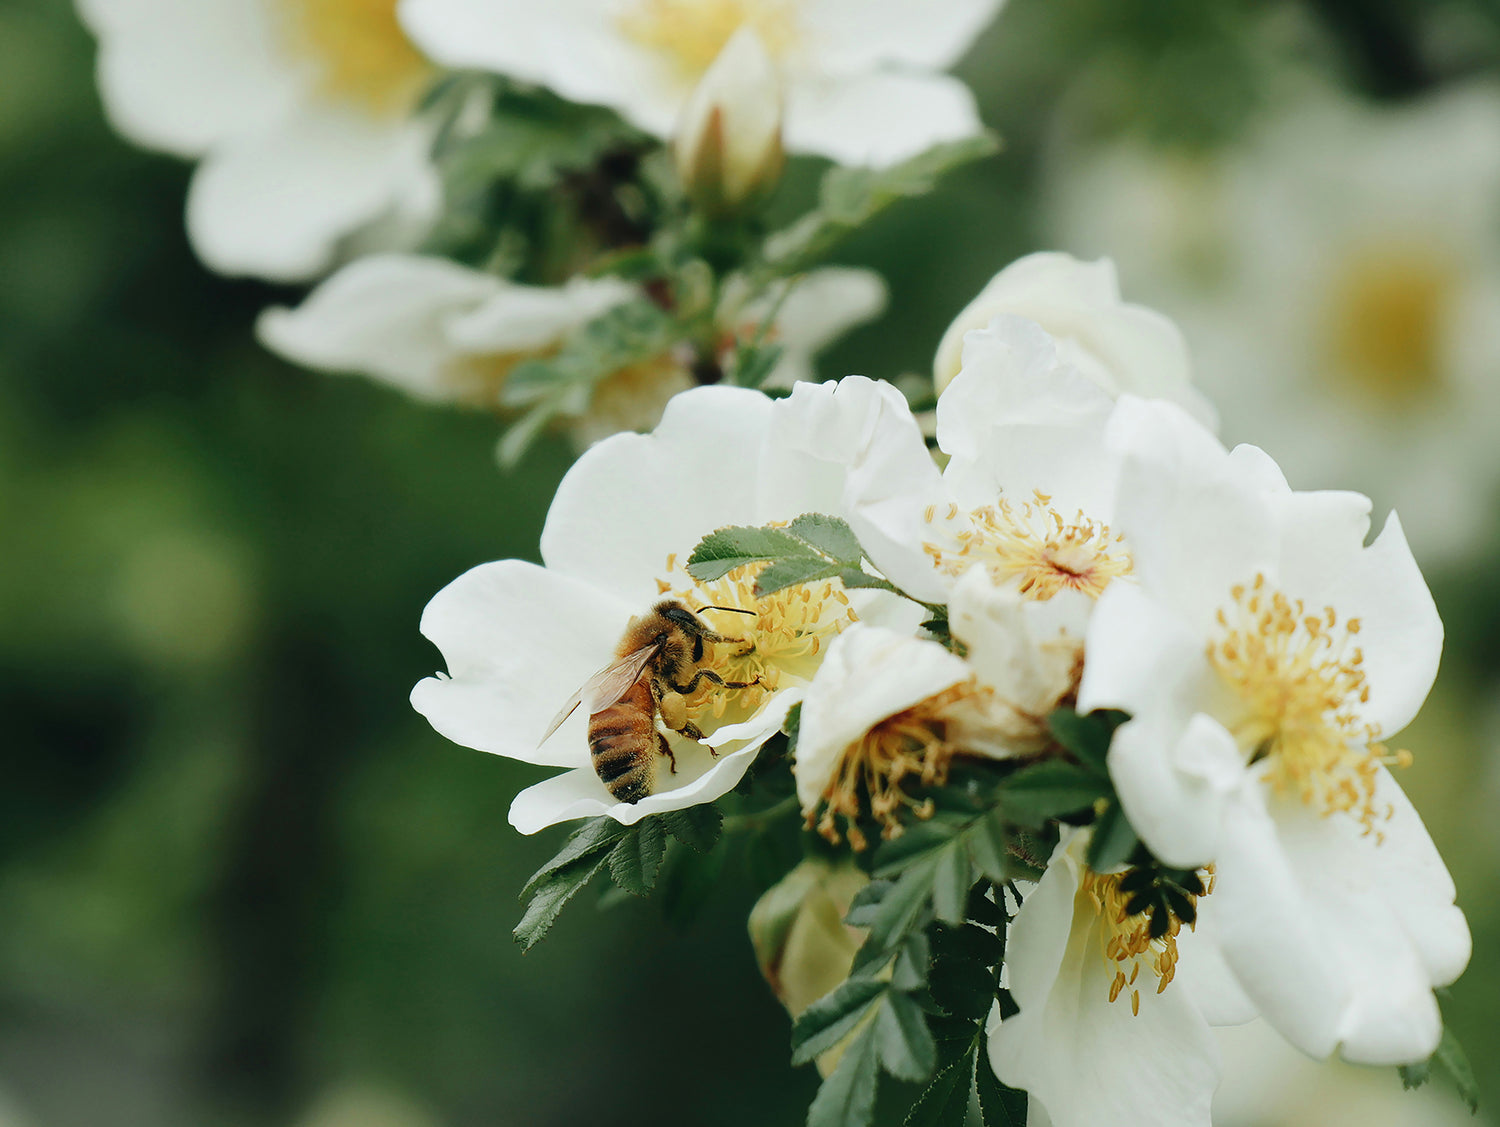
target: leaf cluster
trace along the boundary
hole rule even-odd
[[[701,804],[680,810],[649,816],[628,827],[605,815],[589,820],[571,834],[560,851],[530,878],[519,896],[528,906],[513,935],[525,952],[546,935],[567,903],[599,874],[607,871],[616,888],[631,895],[645,896],[655,890],[668,850],[668,836],[697,853],[709,853],[722,833],[723,816],[715,804]]]

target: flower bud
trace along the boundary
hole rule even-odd
[[[834,865],[818,859],[807,859],[762,896],[750,913],[749,931],[760,969],[774,993],[794,1019],[813,1003],[847,979],[856,953],[864,939],[864,931],[842,922],[856,893],[869,881],[863,872],[851,864]],[[831,1072],[843,1047],[841,1043],[820,1056],[817,1063],[824,1077]]]
[[[688,98],[672,149],[677,172],[692,203],[710,217],[721,218],[740,212],[764,200],[778,183],[786,161],[782,141],[782,89],[776,66],[755,31],[743,27],[730,39]]]

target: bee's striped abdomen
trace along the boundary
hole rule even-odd
[[[652,793],[659,739],[654,723],[655,705],[648,676],[641,677],[622,699],[590,716],[588,740],[596,773],[613,796],[623,802],[634,804]]]

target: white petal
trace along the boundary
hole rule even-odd
[[[1097,917],[1089,898],[1078,894],[1077,863],[1063,855],[1069,840],[1063,839],[1036,891],[1026,898],[1012,928],[1006,953],[1011,989],[1021,1011],[990,1031],[989,1052],[992,1067],[1006,1084],[1025,1089],[1058,1127],[1092,1127],[1104,1123],[1132,1127],[1209,1127],[1210,1101],[1219,1076],[1218,1046],[1188,993],[1175,981],[1158,995],[1148,982],[1140,990],[1140,1013],[1133,1014],[1128,994],[1111,1003],[1108,994],[1118,965],[1105,957]]]
[[[835,638],[807,691],[802,707],[794,772],[799,799],[804,811],[812,811],[820,801],[842,753],[878,723],[970,677],[969,666],[939,644],[856,623]]]
[[[413,689],[412,703],[439,732],[456,743],[527,762],[563,766],[584,766],[589,762],[582,708],[544,744],[538,746],[542,732],[570,695],[610,660],[634,608],[588,584],[520,561],[510,560],[475,567],[442,589],[425,608],[420,629],[443,653],[449,676],[426,678]]]
[[[404,122],[383,122],[332,105],[309,105],[260,133],[235,138],[233,143],[211,153],[196,171],[188,196],[188,226],[193,245],[206,264],[220,273],[255,275],[278,281],[299,281],[328,267],[340,239],[396,204],[398,197],[424,176],[424,130]]]
[[[662,137],[669,136],[692,85],[692,76],[676,72],[669,59],[662,58],[624,34],[613,5],[599,0],[450,0],[402,0],[397,11],[408,34],[429,56],[451,68],[485,70],[546,86],[572,102],[611,106],[637,126]]]
[[[831,267],[811,271],[789,284],[790,290],[775,287],[755,302],[733,313],[729,319],[747,325],[757,325],[776,308],[772,339],[786,350],[765,382],[770,387],[791,387],[798,381],[815,379],[814,356],[849,330],[876,317],[885,307],[888,295],[883,278],[872,270]]]
[[[958,140],[979,134],[981,127],[972,93],[958,80],[942,75],[879,73],[854,76],[841,80],[799,84],[789,90],[785,126],[785,144],[789,152],[818,154],[849,165],[887,166],[913,156],[941,142]]]
[[[226,138],[255,131],[284,117],[309,81],[283,46],[266,0],[79,0],[79,9],[100,38],[98,77],[106,109],[115,128],[137,143],[188,157],[198,157]]]
[[[1109,422],[1106,438],[1122,459],[1114,524],[1126,537],[1134,563],[1134,574],[1144,587],[1170,600],[1186,624],[1208,638],[1217,610],[1229,602],[1233,585],[1251,581],[1259,571],[1273,578],[1278,542],[1272,502],[1206,428],[1172,404],[1123,396]]]
[[[836,71],[861,71],[890,62],[924,69],[943,70],[953,66],[1000,9],[1004,0],[952,0],[936,6],[928,0],[809,0],[799,13],[809,37],[817,43],[818,65]]]
[[[942,484],[918,426],[901,394],[889,384],[852,376],[836,383],[795,385],[790,396],[775,403],[767,432],[759,508],[765,519],[788,519],[810,511],[847,518],[875,566],[915,598],[941,599],[943,590],[921,548],[921,513],[928,500],[937,496]]]
[[[1310,574],[1321,558],[1306,566],[1291,593],[1307,598],[1312,607],[1332,606],[1344,624],[1357,617],[1362,625],[1357,637],[1371,698],[1359,711],[1362,719],[1379,725],[1383,739],[1396,734],[1411,721],[1427,696],[1437,672],[1443,641],[1443,626],[1435,604],[1406,541],[1399,519],[1393,512],[1379,537],[1367,548],[1358,548],[1361,538],[1353,541],[1356,551],[1339,567],[1324,565],[1316,579]],[[1310,550],[1311,540],[1302,528],[1286,536],[1286,555]]]
[[[768,397],[747,389],[708,386],[682,393],[671,401],[658,428],[650,435],[618,434],[597,444],[583,454],[558,486],[541,539],[542,555],[549,568],[594,581],[641,610],[658,596],[656,578],[665,576],[668,555],[675,555],[680,569],[704,534],[727,525],[760,525],[754,492],[760,451],[772,405]]]
[[[1359,1063],[1394,1064],[1424,1060],[1436,1046],[1442,1025],[1431,987],[1453,980],[1467,962],[1470,938],[1461,913],[1452,905],[1453,886],[1419,819],[1389,777],[1382,777],[1379,795],[1394,808],[1392,819],[1377,824],[1385,840],[1366,834],[1351,817],[1320,815],[1295,798],[1267,798],[1261,785],[1247,787],[1227,809],[1214,891],[1202,904],[1211,915],[1227,962],[1268,1021],[1301,1050],[1322,1058],[1341,1047],[1345,1058]]]
[[[256,325],[259,338],[268,348],[299,364],[329,372],[359,372],[380,378],[422,399],[451,399],[459,390],[449,377],[449,369],[459,354],[452,333],[452,320],[495,295],[503,286],[499,279],[442,259],[411,255],[373,255],[353,261],[314,290],[295,311],[277,307],[264,312]]]
[[[972,567],[959,579],[950,596],[950,627],[954,637],[966,645],[969,664],[982,683],[994,689],[999,699],[1035,717],[1045,717],[1071,687],[1093,601],[1081,592],[1063,591],[1043,603],[1024,598],[1012,587],[995,587],[982,567]]]
[[[552,347],[569,333],[639,293],[636,287],[615,278],[593,279],[576,276],[560,287],[541,287],[502,283],[490,299],[450,325],[450,335],[456,344],[474,354],[523,353]]]

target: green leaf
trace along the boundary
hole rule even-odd
[[[1048,716],[1048,726],[1053,735],[1061,745],[1076,756],[1083,765],[1097,774],[1107,774],[1106,757],[1115,726],[1104,713],[1081,715],[1068,708],[1059,708]]]
[[[866,939],[856,956],[856,970],[885,963],[905,940],[908,934],[925,923],[932,890],[933,864],[931,858],[924,858],[905,871],[901,877],[885,891],[876,910],[870,914]]]
[[[965,834],[965,840],[975,867],[988,879],[998,884],[1010,879],[1012,875],[1007,849],[1008,844],[1001,812],[997,810],[976,821]]]
[[[1095,824],[1088,847],[1086,859],[1088,866],[1097,871],[1106,871],[1124,863],[1131,855],[1139,843],[1139,839],[1117,799],[1110,803]]]
[[[948,845],[957,833],[957,828],[948,823],[928,821],[906,828],[899,836],[881,843],[875,853],[873,875],[877,877],[891,876],[899,873],[911,864],[913,860]]]
[[[934,913],[939,920],[954,924],[962,923],[966,917],[968,891],[974,882],[968,852],[962,843],[956,842],[943,850],[935,859],[932,889]]]
[[[926,982],[931,956],[929,941],[924,932],[913,932],[902,947],[893,966],[891,984],[894,989],[910,993],[922,987]]]
[[[670,843],[660,882],[660,898],[663,915],[670,925],[684,930],[692,923],[701,907],[719,884],[724,865],[727,850],[714,850],[702,855],[678,841]]]
[[[1007,1087],[1000,1082],[987,1060],[981,1058],[976,1066],[975,1083],[980,1108],[983,1127],[1025,1127],[1028,1116],[1027,1096],[1025,1092]]]
[[[537,888],[548,878],[559,870],[582,858],[611,847],[627,832],[627,828],[613,818],[602,816],[585,822],[569,836],[561,850],[529,879],[518,897],[523,900],[528,899]]]
[[[770,563],[756,576],[755,593],[758,598],[767,596],[789,587],[804,583],[816,582],[836,577],[844,570],[839,565],[830,563],[816,555],[790,557]]]
[[[721,578],[729,572],[743,565],[807,553],[801,542],[782,529],[735,526],[720,529],[707,535],[699,542],[687,562],[687,570],[696,580],[707,582]]]
[[[1024,768],[1009,777],[1002,786],[1001,808],[1008,819],[1023,825],[1040,826],[1051,818],[1080,811],[1089,807],[1098,799],[1111,793],[1109,782],[1076,765],[1053,759]]]
[[[888,989],[887,984],[870,977],[853,977],[846,980],[831,992],[808,1007],[797,1019],[792,1030],[792,1064],[808,1063],[843,1039],[860,1021],[873,1003]]]
[[[849,525],[841,519],[822,514],[810,513],[794,518],[787,527],[788,531],[832,559],[857,563],[863,557],[863,549]]]
[[[824,1081],[809,1109],[806,1127],[865,1127],[873,1120],[878,1079],[878,1057],[873,1030],[867,1028],[845,1051],[834,1073]]]
[[[1411,1088],[1419,1086],[1429,1079],[1434,1065],[1452,1080],[1460,1096],[1472,1114],[1477,1114],[1479,1103],[1479,1090],[1473,1070],[1465,1052],[1452,1030],[1445,1025],[1439,1045],[1430,1059],[1422,1064],[1402,1066],[1399,1070],[1404,1087]]]
[[[515,939],[526,952],[549,931],[562,909],[607,863],[606,856],[589,856],[577,860],[548,874],[532,895],[522,919],[512,933]]]
[[[714,803],[703,803],[660,815],[663,827],[679,841],[700,853],[705,853],[712,850],[722,833],[723,814]]]
[[[649,816],[637,823],[619,841],[609,855],[611,878],[624,890],[638,896],[644,896],[654,889],[666,847],[666,835],[660,820]]]
[[[983,1019],[993,1003],[995,994],[995,982],[992,970],[981,963],[969,959],[939,958],[932,965],[928,976],[929,988],[933,999],[947,1014],[975,1021]]]
[[[891,1076],[910,1082],[919,1082],[928,1078],[936,1067],[937,1057],[936,1044],[926,1025],[924,1013],[910,997],[898,992],[888,992],[875,1018],[875,1034],[882,1065]]]
[[[974,1071],[976,1050],[972,1044],[966,1053],[937,1074],[904,1120],[904,1127],[963,1127],[967,1112],[969,1095]]]

